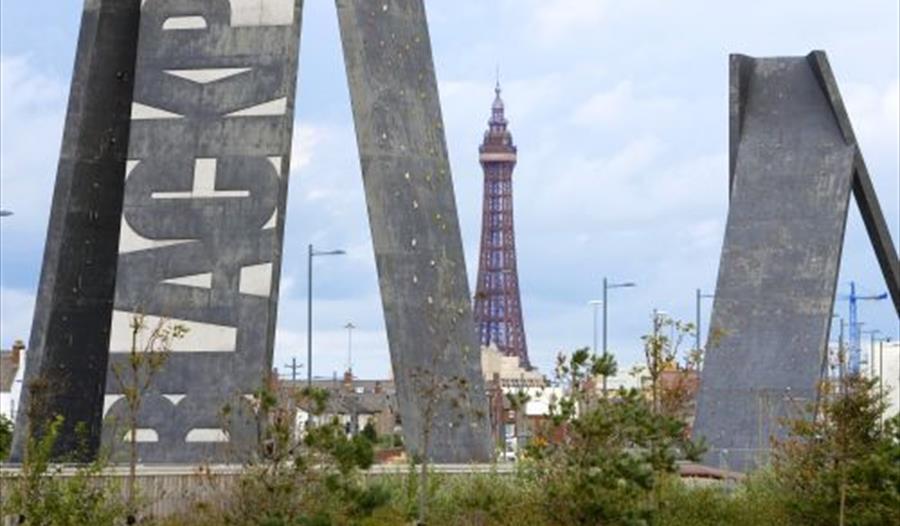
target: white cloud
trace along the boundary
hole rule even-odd
[[[889,87],[883,98],[883,104],[885,109],[886,115],[893,119],[896,128],[900,119],[900,80],[895,80]]]
[[[655,220],[676,216],[689,207],[701,205],[709,207],[717,198],[712,190],[717,187],[724,188],[724,184],[715,184],[718,179],[727,179],[727,165],[721,155],[703,155],[693,158],[680,158],[665,144],[655,137],[649,136],[632,140],[606,157],[587,157],[579,155],[568,155],[564,150],[548,158],[545,164],[527,169],[540,173],[554,171],[552,184],[530,186],[518,185],[519,196],[529,204],[528,227],[545,229],[550,228],[568,230],[573,225],[593,225],[594,229],[601,229],[615,226],[645,224]]]
[[[895,79],[886,86],[879,86],[870,84],[848,83],[842,87],[848,112],[863,150],[864,155],[868,156],[870,150],[877,149],[881,151],[895,149],[900,139],[900,81]]]
[[[788,6],[769,0],[736,19],[726,3],[592,0],[464,0],[429,4],[429,19],[459,209],[471,279],[476,272],[482,184],[477,152],[489,113],[496,64],[500,62],[507,112],[520,155],[515,175],[516,227],[526,327],[533,360],[547,370],[555,352],[590,342],[591,316],[585,302],[596,294],[603,275],[636,280],[640,287],[615,294],[609,342],[627,363],[641,357],[638,336],[649,328],[649,310],[659,306],[682,318],[693,318],[693,289],[713,287],[727,208],[727,52],[744,52],[758,55],[803,54],[813,47],[827,48],[888,219],[897,216],[898,89],[896,5],[877,0],[846,3],[796,2]],[[295,129],[275,366],[294,353],[305,362],[306,244],[345,248],[349,255],[316,263],[316,371],[328,375],[346,360],[346,333],[340,328],[350,318],[358,325],[359,369],[364,376],[388,374],[388,354],[357,152],[333,6],[308,1],[301,64],[302,89],[297,101],[298,125]],[[3,56],[2,90],[2,205],[16,210],[16,217],[3,219],[3,334],[18,332],[9,316],[8,290],[27,291],[36,280],[65,110],[66,72],[36,60]],[[885,329],[896,326],[896,315],[886,301],[867,306],[867,324]],[[844,265],[845,275],[872,284],[881,283],[876,263],[867,260],[854,267]],[[860,251],[873,260],[863,228],[847,247],[845,259]],[[30,321],[16,322],[27,332]]]
[[[41,108],[45,106],[47,102],[65,96],[65,86],[36,70],[27,57],[2,55],[0,59],[0,100],[2,100],[2,112],[22,112]]]
[[[632,124],[645,125],[649,122],[657,122],[666,118],[675,111],[678,106],[677,101],[671,98],[657,95],[650,95],[643,97],[636,94],[632,81],[625,80],[620,82],[609,90],[596,93],[576,109],[572,116],[572,121],[580,125],[591,126],[620,126],[624,124]]]
[[[295,123],[291,153],[291,172],[298,172],[309,165],[312,161],[316,148],[321,142],[327,138],[327,130],[322,127]]]
[[[596,27],[603,21],[609,10],[609,2],[605,0],[550,0],[537,3],[533,10],[533,14],[538,33],[544,41],[553,41],[577,31],[587,28]]]
[[[0,56],[0,187],[3,207],[14,210],[15,216],[4,219],[8,224],[4,233],[14,239],[21,235],[22,239],[33,245],[37,239],[43,239],[52,193],[64,122],[66,89],[64,83],[38,70],[26,57],[12,56]]]

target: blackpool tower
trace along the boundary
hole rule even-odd
[[[474,305],[474,315],[480,342],[484,347],[493,344],[505,355],[518,357],[521,366],[530,368],[527,350],[518,282],[513,218],[512,175],[517,158],[517,150],[513,143],[504,114],[504,104],[500,96],[501,90],[498,82],[489,125],[479,150],[479,157],[484,173],[484,189],[481,242],[478,277]]]

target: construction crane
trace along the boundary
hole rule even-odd
[[[852,375],[859,374],[861,369],[861,324],[858,320],[858,302],[862,300],[865,301],[876,301],[886,299],[888,295],[886,292],[878,295],[857,295],[856,290],[855,282],[850,281],[850,294],[843,299],[849,300],[849,354],[848,373]]]

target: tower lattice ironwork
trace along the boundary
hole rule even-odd
[[[522,367],[530,367],[524,328],[518,281],[513,216],[512,175],[517,159],[517,151],[507,126],[499,82],[497,83],[489,126],[479,150],[479,157],[484,173],[484,191],[481,244],[478,275],[474,306],[474,314],[481,345],[493,344],[505,355],[518,357]]]

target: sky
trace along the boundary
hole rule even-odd
[[[601,296],[602,279],[637,282],[638,287],[609,291],[609,346],[624,367],[642,359],[641,335],[649,332],[654,307],[684,321],[693,321],[695,289],[714,290],[727,210],[728,54],[803,55],[816,48],[827,51],[894,239],[900,240],[900,16],[896,0],[822,1],[508,0],[429,0],[426,4],[470,283],[476,275],[483,179],[476,152],[489,116],[497,66],[519,160],[513,178],[520,287],[531,363],[548,372],[557,353],[592,344],[592,312],[588,302]],[[347,255],[315,260],[314,374],[329,377],[346,369],[348,320],[353,322],[353,370],[363,378],[388,377],[390,364],[333,0],[305,0],[294,140],[274,364],[283,372],[291,358],[306,362],[306,246],[346,249]],[[28,338],[80,19],[81,1],[33,0],[0,3],[0,207],[15,211],[0,224],[0,345]],[[838,291],[846,295],[852,279],[863,293],[880,293],[886,289],[855,205],[851,205]],[[900,326],[889,301],[861,303],[860,320],[897,339]],[[834,310],[846,318],[848,303],[839,298]],[[703,326],[707,326],[711,302],[703,303]]]

